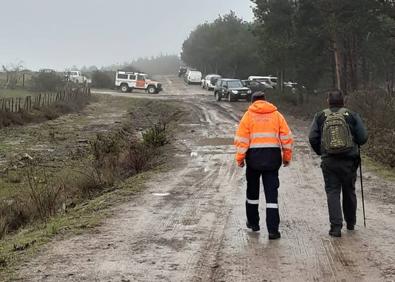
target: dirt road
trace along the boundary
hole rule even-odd
[[[50,244],[32,261],[24,265],[19,273],[22,281],[395,281],[395,222],[393,202],[383,198],[386,191],[394,191],[394,183],[386,183],[367,173],[366,191],[370,191],[367,196],[368,228],[363,228],[360,217],[355,232],[344,232],[341,240],[328,237],[328,218],[322,178],[319,166],[319,159],[313,156],[306,141],[307,124],[288,116],[288,118],[296,138],[295,159],[291,167],[281,170],[280,207],[282,240],[269,241],[264,230],[259,233],[250,233],[246,231],[244,210],[245,194],[244,170],[236,168],[233,159],[234,149],[231,144],[238,119],[247,107],[246,103],[216,103],[211,92],[202,91],[198,86],[186,86],[176,77],[161,77],[166,90],[153,99],[177,99],[190,106],[191,112],[190,122],[178,125],[182,128],[176,144],[179,151],[174,159],[177,169],[158,175],[147,185],[147,189],[132,201],[114,209],[114,216],[93,232]],[[264,218],[264,199],[261,199],[261,218]],[[147,97],[143,94],[132,93],[128,96]]]

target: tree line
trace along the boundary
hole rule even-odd
[[[219,16],[214,22],[201,24],[194,30],[193,30],[188,38],[183,44],[181,58],[187,64],[200,70],[204,73],[219,73],[225,76],[236,77],[244,77],[253,72],[262,69],[257,39],[252,32],[253,28],[253,24],[244,21],[237,17],[233,10],[230,13],[223,16]]]
[[[294,80],[311,89],[335,87],[347,93],[360,89],[379,87],[384,88],[393,94],[395,77],[395,0],[252,0],[254,7],[255,22],[251,23],[243,21],[236,16],[234,12],[220,17],[213,22],[200,25],[193,31],[183,45],[182,58],[184,62],[205,72],[219,72],[223,75],[244,78],[250,74],[271,74],[279,76],[283,80]]]

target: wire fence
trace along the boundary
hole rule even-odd
[[[66,89],[61,91],[50,93],[41,93],[35,96],[18,97],[0,98],[0,112],[22,112],[20,111],[30,112],[35,109],[45,108],[60,102],[74,101],[83,98],[89,97],[91,94],[90,88],[86,87],[81,88],[71,89]]]

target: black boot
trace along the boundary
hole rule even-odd
[[[355,225],[353,224],[347,224],[347,230],[353,231],[355,229]]]
[[[252,231],[256,232],[260,230],[260,226],[258,225],[251,225],[247,220],[246,224],[247,228],[252,229]]]
[[[331,225],[330,232],[329,230],[329,235],[333,237],[341,237],[341,226],[337,226]]]
[[[269,232],[269,240],[275,240],[281,238],[281,236],[280,232],[276,231],[278,232]]]

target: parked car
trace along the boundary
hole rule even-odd
[[[210,75],[206,75],[206,77],[202,80],[201,84],[202,88],[209,90],[213,90],[217,81],[221,78],[221,76],[217,74],[208,74]]]
[[[284,86],[286,87],[295,88],[297,87],[298,83],[289,81],[290,82],[284,82]]]
[[[252,93],[250,89],[249,88],[244,86],[241,80],[237,79],[219,79],[216,84],[215,86],[214,93],[215,99],[220,102],[223,98],[230,102],[239,100],[240,99],[244,99],[250,102]]]
[[[194,70],[190,70],[186,73],[185,78],[185,82],[188,84],[201,84],[202,77],[202,73],[200,71]]]
[[[147,74],[134,72],[116,71],[115,86],[120,89],[124,93],[132,91],[136,89],[144,90],[150,94],[159,93],[162,89],[162,84],[156,81],[149,79]]]
[[[251,76],[247,79],[250,81],[257,81],[262,84],[267,88],[275,88],[277,85],[278,79],[277,77],[269,76]]]
[[[69,71],[65,72],[65,77],[66,81],[70,81],[77,84],[82,84],[91,83],[91,80],[86,77],[87,76],[82,75],[82,73],[81,72],[77,70],[72,70],[74,71]]]
[[[181,77],[185,75],[188,69],[186,68],[188,67],[181,66],[179,69],[178,77]]]
[[[244,80],[242,81],[244,86],[249,88],[253,94],[254,93],[260,91],[265,91],[268,87],[264,84],[254,80],[250,81],[251,80]]]

